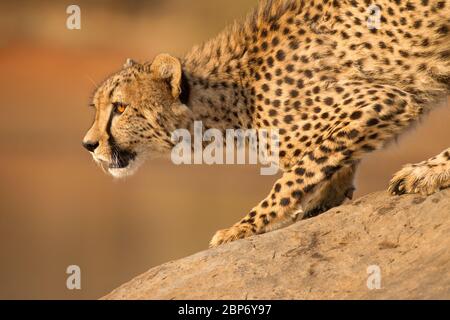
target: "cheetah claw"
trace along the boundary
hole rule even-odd
[[[388,189],[391,194],[397,196],[405,194],[415,194],[430,195],[447,186],[443,184],[444,179],[443,175],[432,171],[432,169],[425,165],[408,165],[396,173],[391,181]]]
[[[209,246],[212,248],[227,243],[237,240],[249,237],[255,234],[254,230],[248,225],[244,224],[240,224],[229,228],[217,231],[210,242]]]

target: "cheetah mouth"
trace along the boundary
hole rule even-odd
[[[110,156],[106,158],[106,159],[100,156],[94,156],[95,161],[102,169],[106,173],[107,173],[116,178],[120,178],[132,175],[136,171],[138,167],[141,162],[138,158],[137,153],[129,151],[120,151],[116,149]]]
[[[108,173],[115,178],[122,178],[130,176],[134,174],[137,170],[139,166],[142,161],[139,161],[137,154],[134,152],[127,151],[123,151],[112,155],[111,161],[106,164],[107,170]]]
[[[124,150],[114,150],[111,157],[111,161],[108,166],[109,169],[125,169],[129,167],[132,162],[136,159],[137,154],[134,152],[132,152]]]

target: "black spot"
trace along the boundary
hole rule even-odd
[[[278,182],[274,187],[275,192],[279,192],[281,190],[281,186]]]
[[[326,177],[330,177],[342,167],[338,166],[326,166],[321,169],[321,170],[325,175]]]
[[[275,46],[277,46],[279,43],[279,38],[278,37],[274,37],[272,41],[272,45]]]
[[[305,169],[300,167],[295,169],[295,174],[301,176],[303,176],[305,173]]]
[[[294,98],[298,97],[299,93],[297,90],[292,90],[290,91],[290,95],[293,99]]]
[[[291,195],[292,197],[293,198],[298,200],[301,199],[302,193],[300,190],[296,190],[294,191],[293,191]]]
[[[316,186],[315,184],[311,184],[309,185],[308,185],[303,189],[304,193],[309,193],[314,190],[314,189]]]
[[[348,133],[348,137],[351,139],[353,139],[357,137],[359,133],[356,129],[353,129]]]
[[[306,77],[311,78],[313,77],[313,72],[310,70],[305,70],[304,73]]]
[[[326,99],[325,97],[324,103],[329,106],[331,106],[334,102],[333,98],[329,97],[327,97]]]
[[[449,33],[449,27],[447,25],[443,25],[437,29],[437,31],[439,34],[446,35]]]
[[[290,77],[286,76],[285,78],[284,76],[284,81],[285,83],[290,85],[294,84],[294,79]]]
[[[292,115],[286,115],[284,118],[284,122],[288,124],[290,124],[293,120],[293,119]]]
[[[284,207],[288,206],[290,203],[290,199],[288,198],[282,198],[280,201],[280,205]]]
[[[376,118],[372,118],[368,120],[367,123],[368,126],[373,126],[377,125],[380,121]]]
[[[335,90],[339,95],[341,93],[345,90],[341,87],[336,87]]]
[[[278,50],[276,54],[276,59],[279,61],[284,61],[286,57],[286,55],[284,51],[282,50]]]
[[[350,115],[350,119],[355,120],[360,119],[362,115],[362,112],[360,111],[356,111],[354,112]]]

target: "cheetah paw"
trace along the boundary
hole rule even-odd
[[[234,226],[230,228],[217,231],[210,242],[210,248],[214,247],[240,239],[246,238],[251,236],[256,233],[254,229],[250,226],[245,224],[240,224]]]
[[[409,164],[395,174],[389,185],[389,191],[392,195],[415,194],[430,195],[448,186],[445,181],[448,181],[448,173],[436,171],[434,168],[424,164],[414,164],[416,165]]]

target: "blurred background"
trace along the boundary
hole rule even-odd
[[[181,56],[193,45],[212,37],[236,18],[242,18],[256,4],[257,0],[174,0],[120,1],[0,1],[0,93],[0,299],[96,299],[153,266],[206,249],[209,241],[215,231],[232,225],[268,193],[276,177],[260,176],[257,166],[176,166],[167,161],[149,161],[136,176],[116,182],[101,172],[81,145],[81,139],[91,123],[94,115],[88,104],[96,84],[120,68],[128,57],[143,61],[151,60],[156,53],[165,52]],[[426,120],[387,149],[374,154],[364,161],[357,177],[357,196],[385,189],[392,174],[407,162],[418,162],[435,155],[448,146],[450,131],[450,108],[444,106],[434,111]],[[81,30],[67,30],[66,25],[66,7],[75,3],[81,7]],[[80,265],[82,289],[70,291],[66,287],[66,268],[70,265]]]

